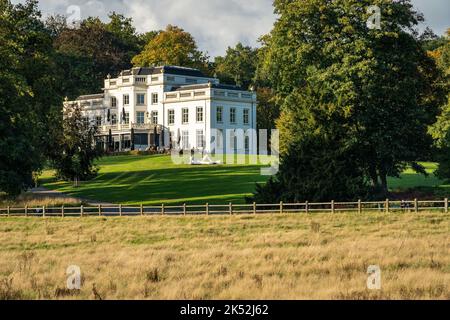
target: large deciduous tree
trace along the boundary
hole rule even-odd
[[[228,47],[225,57],[220,56],[215,58],[215,71],[218,78],[224,83],[235,84],[244,88],[247,89],[254,83],[255,74],[257,66],[257,50],[248,46],[244,46],[242,43],[238,43],[235,48]]]
[[[51,33],[41,21],[41,16],[37,8],[37,1],[28,1],[24,4],[12,5],[8,0],[0,0],[0,192],[5,192],[10,196],[15,196],[32,185],[33,173],[42,169],[46,154],[50,148],[53,132],[51,128],[55,120],[53,116],[60,107],[62,100],[58,87],[56,67],[54,63],[54,51],[52,45]]]
[[[436,174],[443,179],[450,180],[450,94],[447,95],[447,103],[442,106],[441,112],[437,119],[437,122],[430,128],[430,132],[433,136],[435,140],[436,151],[436,160],[440,163]],[[438,65],[444,74],[444,78],[442,82],[442,88],[448,93],[450,86],[450,29],[448,29],[446,37],[441,38],[436,41],[442,44],[428,53],[437,60]]]
[[[67,96],[72,99],[81,94],[86,94],[100,91],[104,80],[108,74],[113,75],[132,66],[131,60],[142,48],[142,36],[138,34],[132,24],[132,20],[114,12],[109,15],[110,22],[104,23],[98,18],[90,17],[82,21],[78,27],[65,25],[61,18],[51,17],[47,20],[47,24],[51,29],[55,37],[54,45],[58,53],[58,64],[64,72],[61,78],[62,89]]]
[[[428,132],[428,126],[433,123],[438,112],[438,107],[442,102],[442,94],[437,85],[438,73],[434,63],[422,47],[414,28],[423,18],[414,9],[409,0],[392,1],[388,0],[293,0],[275,0],[275,10],[279,17],[270,36],[266,38],[265,72],[277,93],[284,100],[283,110],[293,122],[283,124],[282,141],[288,154],[291,147],[302,143],[302,137],[310,135],[319,135],[323,141],[334,140],[334,148],[351,152],[348,165],[364,177],[359,181],[370,181],[373,187],[381,190],[385,195],[388,191],[387,177],[399,175],[408,164],[418,171],[425,171],[416,161],[430,152],[431,138]],[[369,29],[366,23],[371,14],[366,9],[373,5],[379,6],[382,13],[380,29]],[[308,180],[299,180],[299,187]],[[333,162],[333,157],[329,157],[328,161]],[[307,101],[308,106],[299,101]]]
[[[173,65],[196,68],[207,72],[209,67],[207,55],[200,51],[199,51],[195,40],[191,34],[176,26],[168,25],[164,31],[160,31],[156,36],[149,38],[151,39],[146,45],[142,52],[137,55],[132,59],[132,63],[136,66],[144,67],[166,65]]]

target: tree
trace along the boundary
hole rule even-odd
[[[443,106],[435,124],[430,128],[430,132],[435,140],[436,154],[436,160],[440,163],[436,173],[440,178],[450,180],[450,94],[447,94],[447,103]],[[444,78],[442,84],[443,89],[447,92],[449,91],[450,83],[450,28],[447,31],[446,41],[442,43],[443,44],[428,53],[434,58],[444,75]]]
[[[341,137],[338,141],[339,147],[356,153],[358,167],[353,167],[355,171],[361,173],[365,180],[370,180],[374,188],[381,189],[384,194],[388,193],[387,176],[398,176],[408,164],[421,173],[426,171],[416,162],[424,155],[430,153],[431,139],[427,127],[433,123],[442,100],[442,92],[437,85],[438,73],[435,65],[422,47],[413,27],[424,18],[415,12],[409,0],[392,1],[388,0],[364,1],[342,0],[335,1],[317,0],[275,0],[275,10],[279,17],[270,36],[265,38],[267,45],[263,70],[283,103],[283,112],[291,113],[290,117],[294,122],[285,124],[286,136],[293,137],[287,144],[286,150],[299,143],[297,138],[307,134],[320,134],[324,141],[337,134]],[[381,23],[381,29],[368,29],[366,22],[370,16],[366,9],[373,5],[378,5],[384,14]],[[333,127],[337,130],[328,131],[327,127]],[[310,102],[305,106],[301,100]]]
[[[62,125],[58,141],[58,147],[54,151],[52,158],[53,165],[56,171],[56,176],[61,179],[68,181],[83,181],[91,179],[95,177],[98,171],[97,167],[95,166],[94,161],[102,155],[102,151],[95,145],[95,135],[98,129],[95,125],[88,123],[83,117],[81,109],[77,104],[65,106],[63,116]]]
[[[196,68],[206,71],[208,68],[208,59],[207,55],[198,50],[197,44],[191,34],[176,26],[168,25],[166,30],[160,32],[148,42],[142,52],[137,55],[132,59],[132,63],[136,66],[144,67],[166,65],[175,65]]]
[[[368,198],[371,190],[366,181],[363,173],[358,167],[358,161],[355,156],[357,154],[354,150],[342,148],[342,144],[338,137],[320,135],[307,135],[293,143],[288,152],[284,154],[281,160],[283,164],[275,177],[271,178],[266,186],[258,185],[252,201],[260,203],[278,203],[282,201],[288,203],[299,203],[307,201],[318,202],[324,202],[332,199],[340,201],[354,201],[354,199]]]
[[[50,148],[52,139],[53,114],[57,111],[63,101],[58,89],[57,69],[54,63],[54,51],[52,45],[51,33],[42,22],[40,13],[37,9],[37,1],[28,1],[24,4],[12,5],[10,1],[0,0],[0,155],[0,191],[12,197],[16,196],[22,191],[33,185],[33,173],[41,170],[45,161],[46,154]]]
[[[215,71],[218,78],[224,83],[235,84],[244,88],[247,89],[253,84],[257,65],[257,49],[254,49],[248,46],[244,46],[242,43],[238,43],[235,48],[228,47],[225,57],[215,57]]]
[[[54,46],[58,53],[57,61],[60,68],[64,71],[60,80],[64,94],[72,99],[82,94],[86,94],[100,91],[104,80],[108,74],[114,75],[122,70],[131,68],[131,59],[142,49],[141,38],[136,32],[132,24],[132,20],[114,12],[109,15],[110,21],[104,24],[99,18],[89,17],[81,22],[79,27],[75,28],[64,27],[63,23],[55,17],[51,17],[47,20],[47,24],[52,26],[52,29],[59,30],[55,33]]]

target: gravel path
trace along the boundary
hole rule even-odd
[[[54,198],[58,198],[71,199],[85,203],[86,203],[92,206],[96,206],[100,205],[105,206],[117,206],[114,204],[103,202],[87,199],[70,196],[62,192],[54,190],[50,190],[46,188],[42,187],[37,187],[39,188],[34,188],[29,190],[30,193],[41,196],[41,197]]]

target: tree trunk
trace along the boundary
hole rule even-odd
[[[381,183],[382,190],[385,196],[386,195],[387,195],[389,190],[388,189],[387,174],[386,174],[383,169],[380,173]]]

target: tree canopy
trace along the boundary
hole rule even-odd
[[[208,58],[206,54],[198,50],[195,40],[191,34],[176,26],[168,25],[164,31],[160,31],[156,36],[152,37],[141,52],[135,56],[132,60],[133,65],[142,67],[166,65],[173,65],[196,68],[203,70],[208,70]]]
[[[284,129],[281,133],[281,143],[288,154],[291,147],[302,143],[305,136],[318,135],[325,141],[330,137],[340,137],[335,142],[340,150],[350,150],[357,153],[351,156],[359,161],[348,163],[377,189],[387,194],[387,176],[398,176],[408,164],[421,173],[425,170],[416,162],[430,152],[431,137],[428,133],[428,126],[434,122],[443,96],[438,84],[439,74],[433,61],[423,48],[414,28],[423,18],[413,8],[409,0],[394,1],[386,0],[368,1],[340,0],[336,1],[316,0],[275,0],[275,10],[279,17],[270,35],[265,38],[266,44],[264,62],[261,73],[265,74],[278,95],[283,101],[282,111],[291,122],[282,124]],[[366,23],[370,15],[366,8],[377,4],[382,10],[381,29],[369,29]]]
[[[23,190],[32,185],[33,173],[42,169],[45,160],[45,156],[50,147],[54,117],[62,102],[57,77],[57,68],[54,62],[55,54],[52,45],[51,33],[45,27],[41,20],[40,13],[37,9],[37,1],[28,1],[24,4],[12,5],[9,1],[1,0],[0,5],[0,151],[0,191],[5,192],[11,196],[17,195]]]

